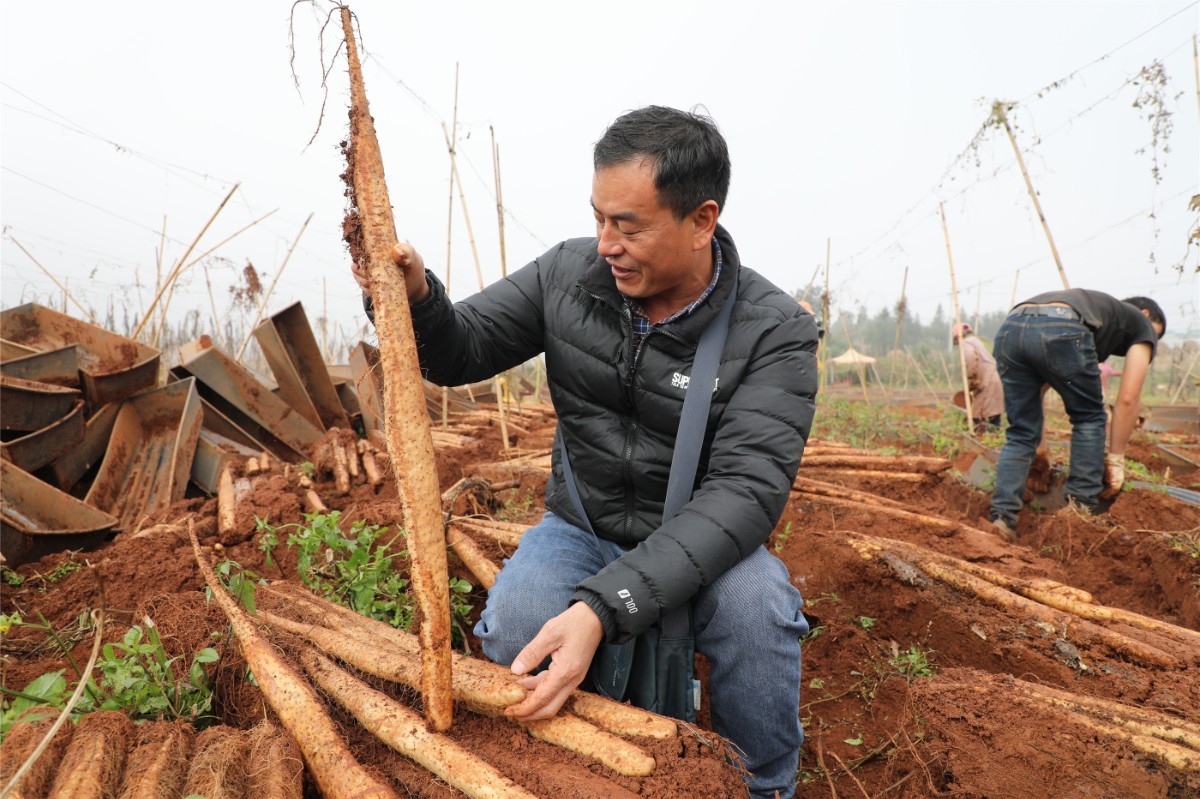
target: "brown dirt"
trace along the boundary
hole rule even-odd
[[[1200,780],[1050,706],[1019,700],[1013,686],[1031,683],[1154,710],[1182,720],[1200,716],[1200,652],[1185,654],[1181,668],[1168,669],[1137,662],[1074,629],[1064,631],[936,583],[910,586],[883,563],[865,560],[847,544],[847,531],[903,541],[1021,578],[1047,578],[1093,593],[1096,602],[1200,630],[1200,564],[1183,546],[1200,526],[1200,511],[1158,491],[1125,491],[1107,514],[1087,519],[1072,512],[1023,511],[1014,545],[988,533],[950,535],[859,507],[847,508],[794,494],[767,547],[783,560],[807,601],[806,612],[815,631],[805,643],[801,715],[807,731],[797,793],[802,799],[836,796],[900,797],[1186,797],[1200,792]],[[221,613],[203,600],[202,583],[181,528],[140,537],[122,533],[102,549],[75,558],[91,565],[53,582],[43,579],[67,558],[57,554],[20,568],[27,585],[3,592],[2,612],[42,613],[58,629],[66,629],[86,609],[103,605],[111,609],[107,640],[118,640],[128,626],[153,618],[170,654],[187,655],[211,644],[222,654],[213,674],[221,723],[247,731],[267,715],[259,691],[245,680],[245,663]],[[458,708],[451,736],[541,797],[698,797],[743,795],[736,774],[701,736],[646,745],[660,765],[647,779],[623,778],[517,731],[505,722],[481,718]],[[295,553],[281,544],[268,567],[254,516],[278,525],[301,522],[301,493],[277,463],[271,474],[254,476],[238,510],[235,532],[222,541],[225,556],[268,579],[295,579]],[[914,483],[843,475],[826,479],[903,502],[915,510],[982,527],[988,496],[947,473]],[[412,797],[451,797],[453,791],[384,746],[335,708],[333,713],[357,756]],[[386,457],[380,458],[386,481],[375,489],[360,478],[343,498],[324,477],[315,488],[345,519],[396,525],[396,488]],[[4,685],[18,689],[42,673],[69,666],[29,628],[17,628],[4,643]],[[469,446],[436,453],[442,490],[483,464],[503,459],[499,437],[485,426]],[[524,476],[518,487],[499,492],[492,505],[473,506],[508,520],[532,523],[540,516],[543,478]],[[148,519],[145,528],[195,514],[200,539],[210,553],[217,542],[214,500],[184,500]],[[553,431],[552,416],[522,418],[530,443],[545,441]],[[369,677],[371,685],[411,705],[418,703],[409,691]],[[912,652],[927,656],[933,676],[904,672]],[[77,663],[86,659],[90,643],[85,631],[71,637]],[[286,654],[296,643],[280,633],[271,638]],[[925,446],[902,447],[904,454],[937,455]],[[475,537],[498,560],[504,552]],[[485,597],[477,591],[471,598],[477,613]]]

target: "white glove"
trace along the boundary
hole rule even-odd
[[[1101,498],[1108,499],[1117,496],[1121,491],[1125,478],[1124,455],[1111,453],[1105,456],[1104,481],[1104,488],[1100,494]]]

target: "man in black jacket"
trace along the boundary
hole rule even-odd
[[[1124,454],[1138,417],[1141,390],[1159,339],[1165,331],[1166,321],[1161,307],[1146,296],[1120,300],[1099,291],[1073,289],[1043,293],[1015,306],[997,333],[994,347],[1009,425],[999,459],[989,517],[997,531],[1012,541],[1030,466],[1044,437],[1043,397],[1050,387],[1059,393],[1072,425],[1069,474],[1065,489],[1067,498],[1086,511],[1096,511],[1100,500],[1117,496],[1124,482]],[[1105,456],[1106,417],[1099,364],[1112,355],[1125,356],[1124,374],[1114,412],[1109,451]]]
[[[422,366],[431,381],[451,386],[483,379],[545,352],[547,380],[582,505],[596,535],[576,512],[564,481],[562,444],[555,447],[543,522],[529,530],[498,576],[476,630],[486,654],[521,675],[530,695],[507,713],[524,721],[552,716],[584,680],[600,645],[625,643],[653,627],[665,614],[690,603],[695,644],[711,663],[709,686],[714,727],[744,751],[754,797],[792,797],[802,731],[799,724],[800,638],[809,629],[785,567],[762,546],[782,513],[812,423],[816,386],[817,329],[810,312],[741,263],[733,240],[717,222],[728,190],[730,167],[725,141],[710,119],[672,109],[649,106],[616,119],[595,147],[591,203],[598,236],[565,241],[522,269],[463,302],[453,304],[413,247],[398,244],[395,257],[405,276]],[[688,389],[713,392],[694,491],[679,513],[664,522],[663,506],[680,411]],[[715,386],[688,386],[700,333],[727,303],[734,304]]]

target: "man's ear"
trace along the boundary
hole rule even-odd
[[[716,201],[710,199],[698,206],[689,216],[694,226],[693,243],[693,250],[701,250],[711,245],[711,239],[715,231],[720,209]]]

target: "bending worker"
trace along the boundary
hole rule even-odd
[[[953,329],[953,341],[955,346],[960,346],[965,361],[974,430],[978,434],[1000,430],[1004,402],[1000,379],[995,361],[984,344],[975,334],[968,323],[960,323]]]
[[[1067,499],[1086,511],[1095,512],[1100,499],[1114,498],[1124,484],[1124,454],[1138,417],[1141,390],[1158,341],[1166,330],[1165,317],[1157,302],[1141,296],[1120,301],[1099,291],[1072,289],[1045,293],[1017,305],[998,330],[994,350],[1001,377],[1008,423],[1006,441],[1000,453],[989,517],[999,532],[1012,540],[1031,461],[1043,434],[1043,398],[1047,387],[1059,392],[1072,426],[1069,475],[1065,488]],[[1106,415],[1101,387],[1100,363],[1112,355],[1125,356],[1124,372],[1115,407],[1108,456],[1105,452]]]
[[[482,292],[454,305],[414,248],[397,244],[396,259],[404,274],[423,369],[433,383],[456,385],[482,380],[545,352],[547,381],[559,421],[542,521],[528,531],[499,574],[475,630],[488,657],[522,676],[529,695],[506,712],[520,721],[552,717],[588,675],[597,651],[637,638],[639,647],[664,615],[689,605],[694,648],[708,657],[713,727],[743,750],[753,797],[793,797],[802,733],[799,722],[800,645],[808,626],[785,566],[763,546],[784,508],[812,422],[817,381],[815,320],[788,295],[742,264],[733,239],[718,223],[731,177],[726,143],[710,118],[666,108],[649,106],[616,119],[595,146],[591,205],[597,236],[567,240]],[[689,390],[712,393],[695,481],[681,511],[664,522],[663,509],[682,404]],[[730,302],[732,314],[714,385],[689,385],[700,335]],[[355,272],[358,283],[369,292],[366,274]],[[654,678],[635,671],[633,681]]]

